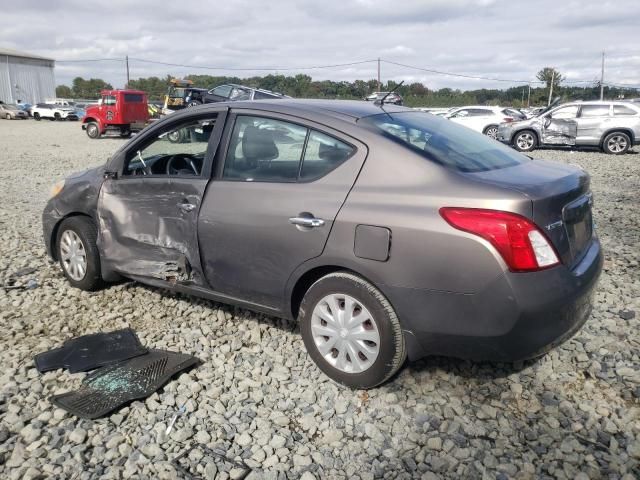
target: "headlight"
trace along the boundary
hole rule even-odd
[[[50,193],[50,198],[52,198],[56,196],[62,191],[65,184],[65,180],[61,180],[52,186]]]

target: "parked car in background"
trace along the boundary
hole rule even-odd
[[[27,116],[31,116],[30,114],[30,110],[32,106],[33,105],[29,103],[25,103],[19,102],[21,103],[17,103],[16,105],[18,108],[28,114],[27,115]]]
[[[444,115],[445,118],[495,139],[498,133],[498,126],[502,123],[507,122],[511,122],[525,118],[522,113],[510,108],[487,106],[466,106],[457,108]]]
[[[426,113],[430,113],[434,115],[442,116],[447,114],[448,113],[453,109],[449,108],[439,108],[419,107],[415,107],[415,109]]]
[[[231,84],[225,84],[214,88],[202,95],[202,99],[203,103],[211,103],[229,101],[253,100],[276,99],[291,98],[283,94],[263,89],[258,89],[241,85]]]
[[[24,111],[18,108],[18,106],[14,104],[10,104],[2,103],[0,106],[0,118],[9,120],[18,119],[28,119],[28,114]]]
[[[403,105],[403,99],[401,95],[397,93],[393,92],[389,93],[390,92],[373,92],[373,93],[365,97],[365,101],[375,102],[380,101],[385,97],[384,103],[386,104]]]
[[[38,121],[44,118],[48,118],[50,120],[79,120],[73,107],[59,106],[54,104],[40,103],[30,108],[32,117]]]
[[[74,102],[72,106],[75,110],[76,114],[78,117],[78,119],[82,119],[85,116],[86,112],[87,105],[86,103],[78,102]]]
[[[640,105],[622,101],[589,101],[567,103],[554,107],[532,119],[502,125],[499,130],[498,140],[511,145],[518,150],[525,152],[531,151],[540,146],[557,145],[571,145],[587,147],[599,147],[607,154],[624,154],[634,145],[640,144]]]
[[[122,276],[155,286],[297,320],[308,353],[322,371],[337,382],[353,388],[371,388],[386,381],[409,359],[432,355],[507,361],[536,357],[575,334],[590,315],[592,293],[602,266],[601,246],[592,228],[590,180],[586,171],[571,165],[533,160],[485,136],[438,117],[395,105],[380,106],[360,101],[286,100],[274,102],[238,102],[218,103],[176,112],[154,123],[112,155],[105,165],[70,177],[57,185],[43,213],[44,239],[48,253],[57,261],[72,286],[90,291]],[[180,144],[168,140],[175,131],[188,131]]]

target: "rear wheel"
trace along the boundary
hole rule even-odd
[[[622,132],[612,132],[604,138],[602,147],[604,152],[608,154],[612,154],[617,155],[625,154],[630,148],[631,141],[629,137],[626,133]]]
[[[131,130],[127,128],[123,128],[120,132],[120,137],[123,138],[130,138],[131,136]]]
[[[65,219],[59,227],[56,241],[57,255],[64,274],[71,285],[77,288],[89,291],[97,289],[103,285],[101,273],[99,253],[96,245],[97,229],[92,220],[87,217],[77,216]]]
[[[33,116],[36,121],[40,121],[41,119],[41,117],[39,113],[35,112],[33,115]]]
[[[11,120],[11,116],[8,112],[5,117],[7,120]]]
[[[491,138],[496,139],[497,139],[498,133],[498,126],[496,125],[491,125],[487,127],[486,127],[483,133]]]
[[[60,121],[61,119],[61,118],[60,114],[56,112],[54,115],[54,120],[56,121]]]
[[[388,380],[402,365],[406,358],[405,342],[399,321],[392,306],[380,291],[362,278],[347,272],[336,272],[323,277],[312,285],[306,293],[300,307],[298,319],[303,340],[309,354],[320,369],[333,380],[351,388],[365,389],[372,388]]]
[[[95,139],[99,138],[101,134],[100,131],[98,124],[95,122],[89,122],[86,127],[86,132],[89,137],[93,139]]]
[[[524,130],[516,134],[513,140],[513,145],[516,150],[523,152],[529,152],[535,149],[537,145],[537,137],[535,133],[529,130]]]

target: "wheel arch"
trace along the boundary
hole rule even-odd
[[[57,261],[59,260],[57,253],[57,238],[60,226],[65,220],[72,217],[76,217],[80,216],[85,217],[89,219],[95,224],[95,220],[92,216],[82,212],[71,212],[64,216],[59,219],[54,226],[51,231],[50,243],[51,247],[51,255],[54,260]]]
[[[537,145],[540,145],[540,137],[537,131],[534,129],[530,127],[524,127],[520,129],[515,131],[511,136],[510,140],[510,144],[513,144],[517,135],[521,133],[526,131],[531,132],[534,136],[536,140]]]
[[[635,142],[635,136],[633,130],[629,128],[623,127],[619,127],[615,128],[611,128],[604,132],[602,136],[599,143],[600,147],[603,147],[605,138],[609,135],[613,133],[619,132],[628,135],[631,143],[630,148],[632,147]]]

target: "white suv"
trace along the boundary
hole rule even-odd
[[[501,123],[521,120],[525,118],[524,114],[516,110],[511,108],[487,106],[467,106],[454,109],[444,116],[445,118],[487,135],[492,138],[497,139],[498,127]]]
[[[74,108],[55,105],[53,104],[40,103],[30,108],[30,112],[34,119],[38,121],[43,118],[47,118],[51,120],[78,120],[78,117]]]

